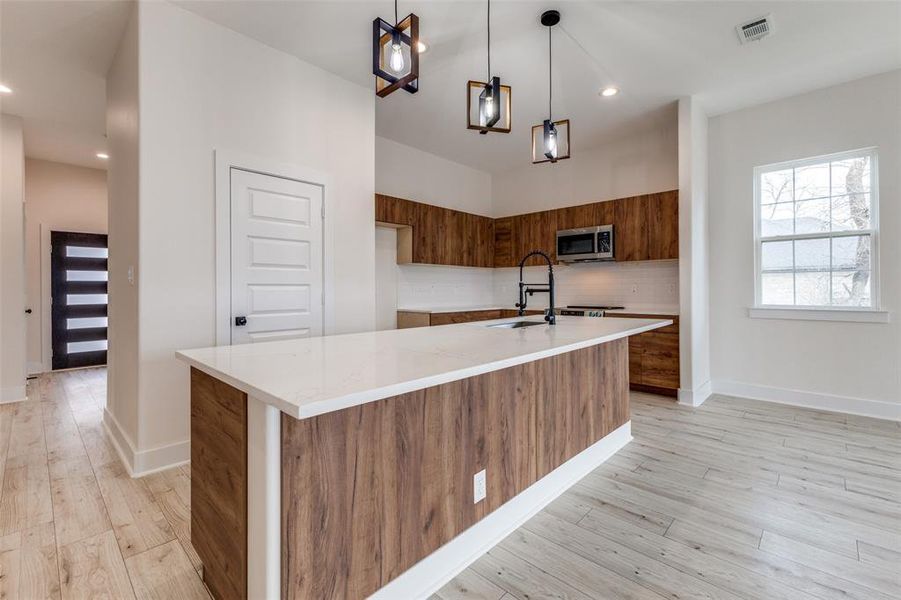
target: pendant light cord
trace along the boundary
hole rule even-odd
[[[399,24],[398,15],[398,0],[395,0],[394,4],[395,12],[395,27]]]
[[[490,0],[487,0],[487,63],[488,69],[487,80],[490,84],[491,76],[491,70],[490,53],[491,43],[490,20]]]
[[[552,27],[548,27],[549,37],[549,113],[548,120],[551,120],[552,116],[552,40]]]

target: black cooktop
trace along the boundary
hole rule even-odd
[[[593,305],[567,305],[567,309],[576,309],[599,310],[620,310],[625,308],[622,306],[615,306]]]

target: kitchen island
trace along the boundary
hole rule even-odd
[[[204,578],[216,598],[417,598],[429,594],[631,439],[629,430],[627,337],[672,324],[668,319],[561,318],[551,327],[540,316],[424,328],[374,332],[182,351],[177,356],[191,366],[192,541],[204,565]],[[509,328],[514,321],[531,321],[533,326]]]

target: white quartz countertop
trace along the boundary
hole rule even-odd
[[[177,357],[192,366],[298,419],[310,417],[580,349],[669,325],[673,321],[657,319],[557,317],[557,324],[510,329],[488,327],[492,324],[520,320],[516,318],[441,326],[391,330],[178,351]],[[542,322],[541,315],[522,319]]]

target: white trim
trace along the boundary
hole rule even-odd
[[[538,481],[409,569],[372,595],[369,600],[383,600],[427,598],[573,485],[603,463],[631,440],[631,423],[627,422]]]
[[[247,420],[248,484],[247,526],[248,565],[247,598],[279,598],[281,592],[281,414],[279,410],[249,396],[247,401],[248,413]]]
[[[26,385],[18,386],[0,388],[0,404],[4,404],[20,402],[26,400]]]
[[[770,319],[802,320],[846,322],[879,323],[888,323],[890,319],[890,312],[883,310],[874,310],[850,308],[816,308],[794,307],[775,307],[761,306],[761,307],[748,307],[748,314],[749,318]]]
[[[761,259],[762,243],[766,241],[788,241],[800,239],[829,239],[831,256],[831,238],[864,235],[870,236],[870,281],[872,306],[862,308],[877,312],[881,310],[880,267],[879,205],[878,150],[875,146],[796,160],[792,160],[753,167],[753,196],[754,216],[753,221],[754,293],[752,309],[763,309],[769,306],[762,304],[762,284]],[[769,236],[761,236],[761,194],[760,183],[761,175],[765,173],[789,168],[796,169],[811,165],[864,156],[870,156],[870,229],[862,230]],[[813,308],[823,311],[843,311],[850,307],[836,306],[811,307],[793,304],[779,307],[788,309],[803,308]],[[823,320],[859,320],[857,319],[819,319]],[[793,264],[792,273],[798,273]],[[830,275],[832,267],[830,263]]]
[[[119,456],[129,475],[133,478],[141,477],[187,463],[190,459],[190,441],[178,442],[141,451],[137,451],[133,442],[114,416],[108,409],[104,407],[103,423]]]
[[[713,391],[717,394],[747,398],[783,404],[897,421],[901,421],[901,402],[897,403],[875,400],[772,387],[726,380],[714,380]]]
[[[331,190],[331,179],[326,173],[276,160],[218,148],[214,154],[215,234],[216,275],[215,282],[216,295],[215,328],[217,346],[231,345],[231,244],[230,231],[231,193],[230,170],[234,168],[319,186],[323,191],[323,212],[328,213],[328,196]],[[331,300],[334,295],[334,269],[333,260],[334,234],[329,217],[323,220],[323,260],[324,264],[323,297],[323,335],[336,330]]]
[[[709,380],[694,390],[680,388],[678,391],[678,403],[684,405],[695,407],[702,405],[710,396],[712,393],[711,383]]]
[[[28,376],[38,375],[48,371],[45,370],[43,362],[39,361],[28,361],[26,367]]]

